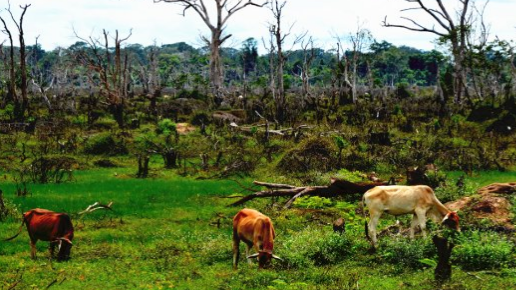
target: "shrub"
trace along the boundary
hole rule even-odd
[[[493,232],[488,232],[472,231],[462,235],[457,239],[458,243],[452,254],[452,262],[458,264],[465,270],[485,270],[498,269],[504,267],[515,266],[514,245],[505,237]]]
[[[168,136],[176,132],[176,123],[171,120],[171,119],[166,118],[158,122],[158,125],[156,129],[156,133],[158,134],[162,134],[166,136]]]
[[[286,238],[282,241],[282,245],[277,248],[282,250],[278,255],[284,259],[289,268],[304,268],[313,265],[319,266],[336,264],[353,254],[355,250],[354,239],[346,235],[341,235],[328,229],[318,229],[308,227]]]
[[[101,118],[97,120],[90,126],[94,129],[102,130],[104,131],[108,130],[112,130],[118,127],[118,125],[116,121],[110,118]]]
[[[325,138],[318,137],[314,137],[303,141],[300,145],[288,152],[280,161],[278,165],[278,169],[286,173],[303,172],[314,170],[315,171],[326,172],[334,169],[337,163],[336,155],[337,149],[334,143]]]
[[[122,140],[117,139],[110,133],[105,133],[94,136],[87,141],[84,147],[84,153],[88,154],[101,155],[120,155],[127,154],[128,150]]]
[[[3,221],[8,218],[19,218],[20,214],[19,214],[17,206],[8,200],[4,199],[2,190],[0,188],[0,221]]]
[[[418,238],[413,240],[403,237],[399,239],[384,239],[386,244],[380,249],[382,249],[380,253],[383,259],[395,265],[401,265],[413,269],[419,269],[424,267],[425,263],[420,262],[436,256],[436,250],[430,238]]]
[[[316,196],[302,196],[304,197],[297,198],[294,202],[294,206],[301,208],[314,209],[320,209],[331,206],[332,205],[332,201],[328,198]]]

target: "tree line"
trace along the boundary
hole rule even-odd
[[[43,108],[49,115],[59,112],[73,112],[80,103],[88,108],[88,117],[93,119],[96,108],[103,108],[111,114],[122,129],[126,124],[125,110],[136,97],[143,97],[148,103],[147,114],[158,117],[157,104],[164,97],[201,99],[215,108],[231,107],[252,97],[270,103],[269,117],[280,124],[285,123],[295,101],[298,110],[315,109],[322,105],[337,106],[351,103],[356,104],[359,99],[374,99],[392,96],[408,97],[422,88],[430,88],[428,93],[444,111],[449,103],[472,106],[489,102],[494,105],[514,100],[516,71],[513,42],[499,39],[487,41],[487,30],[474,30],[473,23],[483,23],[482,13],[468,1],[461,1],[462,5],[456,11],[460,17],[457,21],[439,0],[435,1],[439,10],[429,8],[426,1],[407,1],[434,18],[441,29],[427,28],[408,18],[410,25],[389,23],[385,18],[384,26],[434,33],[441,44],[442,50],[425,51],[405,46],[396,46],[386,41],[376,40],[366,28],[360,27],[345,37],[335,37],[335,48],[325,50],[317,47],[317,43],[306,33],[294,37],[295,49],[285,49],[285,39],[292,36],[282,28],[282,14],[288,3],[274,0],[264,3],[244,2],[225,10],[227,2],[216,1],[219,21],[216,25],[209,23],[209,14],[202,1],[164,1],[183,5],[185,10],[194,9],[206,23],[212,34],[211,39],[205,38],[205,47],[196,48],[183,42],[171,44],[145,46],[130,43],[131,31],[122,36],[118,31],[102,31],[101,35],[82,36],[75,33],[78,41],[67,48],[59,47],[50,51],[43,50],[36,37],[35,44],[27,44],[24,39],[23,20],[30,5],[22,6],[18,20],[10,6],[6,9],[12,19],[1,18],[8,39],[0,47],[0,107],[3,121],[26,122],[42,112],[39,108]],[[228,17],[248,6],[269,9],[273,17],[269,27],[270,39],[247,38],[239,48],[221,46],[231,36],[222,34]],[[10,32],[6,23],[10,20],[16,24],[17,31]],[[266,53],[258,55],[258,46],[264,46]]]

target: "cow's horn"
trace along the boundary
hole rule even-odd
[[[278,260],[283,261],[283,259],[273,254],[272,257],[273,258]]]
[[[68,240],[70,239],[64,238],[57,238],[57,240],[61,240],[66,242],[70,244],[71,245],[73,245],[72,241]]]
[[[255,258],[259,256],[259,253],[254,253],[254,254],[247,256],[247,259]]]

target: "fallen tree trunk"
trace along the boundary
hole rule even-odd
[[[391,184],[392,179],[388,182],[382,182],[362,183],[364,182],[355,183],[348,181],[335,178],[331,178],[329,186],[297,186],[285,184],[280,184],[257,181],[252,182],[256,185],[267,187],[269,189],[256,192],[246,196],[229,205],[234,206],[245,204],[244,203],[255,198],[270,197],[292,197],[285,203],[284,208],[290,208],[294,201],[298,198],[302,196],[338,197],[353,194],[362,194],[373,187],[381,185],[387,185]]]

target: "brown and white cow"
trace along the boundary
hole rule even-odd
[[[250,209],[242,209],[233,217],[233,266],[235,270],[237,267],[240,254],[239,247],[240,241],[242,241],[247,245],[246,252],[246,256],[250,265],[251,263],[251,259],[258,257],[259,268],[262,268],[270,262],[272,258],[282,260],[273,254],[273,250],[275,234],[274,228],[270,218],[256,210]],[[250,250],[253,246],[256,252],[257,253],[250,255]]]
[[[424,185],[406,186],[400,186],[378,186],[371,189],[366,192],[363,197],[363,204],[369,209],[370,219],[366,233],[372,240],[373,246],[377,245],[376,229],[379,219],[384,212],[395,216],[407,214],[413,214],[410,230],[410,237],[414,239],[414,229],[419,225],[423,234],[426,235],[425,229],[427,216],[437,223],[441,223],[456,230],[459,230],[459,218],[456,212],[451,211],[444,206],[436,197],[433,191],[430,187]]]
[[[21,232],[24,224],[25,224],[30,238],[31,252],[31,258],[35,260],[36,254],[36,242],[39,240],[50,242],[49,249],[51,258],[54,256],[54,252],[56,245],[58,248],[58,253],[57,260],[60,261],[69,259],[74,233],[73,225],[69,216],[64,213],[58,213],[43,209],[36,208],[28,211],[23,216],[23,220],[18,233],[14,236],[4,240],[7,241],[16,238]]]

